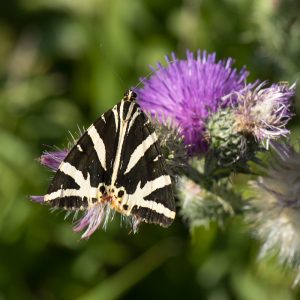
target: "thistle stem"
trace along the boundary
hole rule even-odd
[[[208,190],[210,190],[212,183],[206,176],[190,165],[188,164],[184,167],[183,171],[184,175],[198,184],[202,187]]]

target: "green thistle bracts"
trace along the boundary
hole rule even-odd
[[[226,221],[235,215],[243,213],[244,203],[240,194],[235,192],[231,184],[228,180],[219,180],[218,182],[214,182],[209,191],[201,187],[188,178],[183,176],[179,181],[178,197],[181,209],[180,213],[185,221],[187,222],[191,231],[196,227],[201,226],[208,227],[212,222],[216,222],[222,227]]]
[[[188,146],[184,144],[184,138],[177,127],[173,125],[167,120],[161,123],[156,118],[152,118],[151,120],[157,134],[162,153],[165,159],[168,170],[170,175],[174,179],[179,175],[183,173],[183,169],[185,168],[188,163],[188,159],[187,152]]]
[[[211,156],[214,157],[215,163],[215,167],[224,167],[239,168],[242,163],[254,157],[255,152],[258,150],[258,146],[254,138],[250,135],[239,131],[239,121],[231,107],[226,109],[217,111],[209,120],[207,126],[207,137],[209,141]]]

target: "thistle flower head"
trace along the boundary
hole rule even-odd
[[[255,152],[258,148],[258,145],[252,136],[248,134],[244,134],[238,131],[236,125],[236,117],[232,108],[219,109],[215,114],[212,115],[208,122],[206,134],[210,147],[210,151],[206,155],[206,160],[210,162],[211,165],[214,160],[217,168],[222,167],[229,168],[231,170],[242,171],[246,172],[248,168],[246,163],[250,160],[254,158]]]
[[[180,175],[188,162],[188,146],[184,144],[184,137],[181,135],[180,130],[176,125],[172,124],[172,120],[164,120],[163,122],[159,122],[158,118],[151,118],[152,124],[154,127],[158,138],[158,142],[160,146],[164,157],[166,162],[166,166],[169,174],[173,180],[173,183],[176,182],[178,175]]]
[[[44,153],[39,159],[40,163],[43,165],[56,172],[58,170],[59,166],[64,159],[65,159],[68,154],[69,151],[66,149],[62,149],[64,150],[52,151],[51,152],[45,151]]]
[[[54,151],[48,152],[50,151],[45,151],[39,158],[39,162],[43,165],[47,167],[51,170],[55,172],[58,170],[59,166],[61,163],[66,157],[69,151],[70,150],[64,149],[62,150]],[[29,198],[34,202],[35,202],[43,204],[44,202],[44,196],[39,196],[33,195]]]
[[[260,253],[260,259],[270,254],[277,254],[280,262],[290,267],[295,267],[298,269],[300,265],[300,154],[291,148],[284,151],[283,155],[277,155],[266,170],[266,175],[260,178],[257,182],[253,183],[257,191],[256,198],[250,201],[251,212],[248,216],[248,220],[253,224],[257,236],[263,243]]]
[[[108,221],[112,220],[115,214],[115,210],[112,210],[108,203],[98,203],[85,211],[85,212],[81,219],[78,220],[73,228],[74,232],[80,232],[85,230],[81,237],[83,239],[87,239],[101,226],[104,228],[106,228]],[[134,217],[128,217],[122,216],[122,220],[129,221],[131,226],[134,233],[137,231],[139,223],[140,223],[138,219]]]
[[[248,73],[244,68],[238,71],[232,67],[233,63],[232,59],[217,61],[215,53],[209,54],[198,52],[196,59],[191,51],[187,51],[187,60],[178,60],[173,53],[171,59],[166,58],[168,65],[165,67],[160,64],[157,65],[157,70],[153,69],[154,73],[149,79],[143,79],[144,87],[137,91],[139,103],[143,109],[161,118],[166,117],[170,117],[179,128],[184,136],[186,145],[190,145],[189,150],[190,154],[204,153],[207,149],[207,142],[204,136],[206,121],[210,114],[216,111],[221,107],[226,107],[231,105],[230,101],[236,101],[233,99],[221,99],[226,95],[231,94],[242,89]]]
[[[178,194],[180,202],[179,201],[180,209],[180,213],[183,218],[188,224],[191,230],[199,226],[204,226],[206,229],[210,224],[212,222],[218,222],[219,225],[222,225],[225,217],[229,216],[234,214],[233,210],[229,203],[228,203],[213,193],[204,189],[194,182],[186,177],[181,177],[179,181],[179,190]]]
[[[245,89],[240,92],[236,92],[238,102],[234,109],[236,131],[245,134],[249,134],[255,137],[259,141],[265,142],[267,148],[270,140],[289,135],[289,130],[285,127],[293,115],[292,110],[292,100],[295,93],[295,85],[289,86],[285,84],[274,84],[269,87],[266,87],[266,83],[262,83],[253,89]]]

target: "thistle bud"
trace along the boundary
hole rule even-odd
[[[177,176],[181,174],[183,169],[187,164],[188,158],[188,146],[184,142],[184,137],[181,133],[179,128],[172,124],[170,120],[159,121],[158,118],[152,118],[151,120],[158,138],[158,141],[160,146],[167,165],[168,172],[172,178],[176,180]]]
[[[208,227],[211,222],[216,222],[221,226],[224,224],[225,220],[233,216],[237,213],[240,213],[243,207],[242,197],[238,194],[234,192],[228,180],[220,180],[214,183],[210,190],[206,190],[191,180],[184,176],[180,178],[178,186],[178,193],[180,212],[184,220],[186,220],[191,230],[198,226]]]
[[[234,110],[231,108],[226,108],[228,109],[220,110],[212,115],[208,122],[207,127],[207,137],[218,167],[227,167],[242,161],[246,161],[252,158],[258,148],[258,145],[255,141],[251,135],[240,133]]]

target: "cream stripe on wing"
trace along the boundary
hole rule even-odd
[[[164,206],[163,204],[148,200],[141,199],[138,203],[135,204],[135,206],[145,208],[147,208],[159,214],[161,214],[168,218],[172,219],[176,219],[175,218],[176,213],[173,211]],[[133,207],[132,205],[131,209]]]
[[[128,213],[130,213],[131,209],[135,206],[143,208],[148,208],[152,210],[157,213],[161,214],[169,218],[174,219],[176,213],[163,205],[162,203],[158,203],[154,201],[143,199],[156,190],[167,186],[171,184],[171,180],[169,175],[163,175],[155,179],[146,183],[143,188],[140,187],[141,181],[137,186],[136,191],[132,194],[128,195],[127,203],[129,207]]]
[[[74,179],[75,182],[79,185],[79,189],[64,189],[62,188],[56,191],[49,194],[45,195],[44,201],[49,201],[53,200],[57,198],[61,198],[70,196],[87,197],[89,203],[92,198],[97,198],[97,188],[91,186],[90,181],[90,176],[88,172],[87,175],[88,173],[86,180],[84,177],[81,171],[78,170],[68,162],[62,162],[59,168],[60,171],[66,175],[67,175]]]
[[[67,162],[62,162],[60,166],[59,165],[59,170],[65,174],[73,178],[76,183],[80,186],[82,186],[82,184],[86,184],[87,179],[85,179],[81,171],[78,170],[73,166],[69,163]]]
[[[126,131],[128,125],[128,121],[131,116],[133,111],[134,103],[131,103],[128,110],[125,120],[123,120],[124,101],[122,101],[120,107],[119,118],[120,116],[120,125],[118,142],[117,146],[117,150],[113,167],[113,171],[111,179],[111,185],[114,185],[117,178],[118,171],[119,171],[121,156],[122,149],[124,142]]]
[[[96,194],[92,191],[90,191],[94,189],[91,185],[90,182],[90,176],[88,172],[87,175],[88,173],[86,180],[84,177],[81,171],[78,170],[68,162],[62,162],[59,168],[60,171],[74,179],[75,182],[79,185],[81,193],[85,196],[88,197],[95,197]]]
[[[128,127],[128,132],[129,132],[136,119],[141,113],[140,109],[138,108],[133,115]]]
[[[92,188],[89,190],[89,194],[86,194],[82,189],[76,190],[78,189],[61,189],[51,193],[45,195],[44,200],[45,202],[48,201],[54,200],[58,198],[68,197],[73,196],[82,198],[86,197],[89,200],[97,197],[97,188]]]
[[[119,117],[117,109],[117,105],[115,105],[112,110],[114,115],[115,125],[116,129],[116,133],[118,131],[119,123]]]
[[[163,175],[151,181],[147,181],[147,182],[141,190],[144,198],[149,195],[156,190],[162,188],[166,186],[171,185],[171,180],[169,175]],[[138,187],[138,189],[140,185],[139,183]]]
[[[138,162],[144,155],[147,150],[157,141],[157,137],[154,131],[153,133],[146,138],[139,146],[135,148],[134,152],[131,154],[130,159],[125,172],[124,174],[128,173]]]
[[[94,125],[91,125],[88,130],[88,134],[91,138],[94,145],[94,148],[97,154],[99,160],[103,169],[106,171],[106,151],[104,143],[102,139],[99,134]]]

